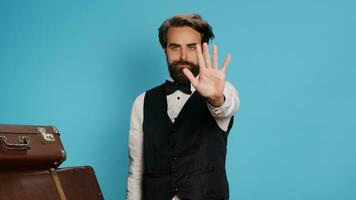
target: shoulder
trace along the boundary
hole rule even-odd
[[[143,101],[145,96],[146,92],[144,92],[142,93],[136,97],[135,102],[134,100],[133,106],[135,106],[136,104],[136,106],[140,104],[142,104]]]
[[[141,107],[143,104],[146,96],[154,95],[155,94],[160,91],[161,87],[162,89],[163,84],[161,84],[146,91],[141,93],[141,94],[137,96],[133,104],[133,107]]]
[[[145,98],[144,96],[145,100],[147,98],[151,99],[152,98],[154,99],[160,96],[164,91],[163,87],[164,89],[164,83],[162,84],[157,86],[150,89],[145,92]]]
[[[137,114],[138,113],[142,113],[144,100],[145,96],[145,93],[147,92],[144,92],[142,93],[138,96],[137,96],[132,105],[131,115]]]
[[[147,95],[149,93],[154,93],[158,92],[163,88],[164,84],[165,83],[161,84],[150,89],[146,91]]]

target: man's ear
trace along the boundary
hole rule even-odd
[[[167,48],[165,48],[163,49],[165,54],[167,55]]]

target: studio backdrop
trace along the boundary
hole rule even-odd
[[[0,124],[24,124],[55,125],[60,132],[68,157],[62,166],[91,165],[95,170],[105,198],[109,200],[125,199],[128,164],[128,137],[130,110],[135,97],[144,91],[161,83],[169,76],[164,53],[158,42],[158,28],[164,19],[180,13],[198,13],[212,25],[216,38],[212,41],[219,46],[219,57],[221,62],[227,53],[232,53],[232,60],[227,71],[227,79],[236,86],[240,94],[241,104],[228,139],[227,169],[231,200],[248,200],[315,200],[356,199],[356,117],[356,95],[355,91],[356,81],[356,1],[306,0],[236,0],[216,1],[212,0],[102,1],[53,1],[43,0],[21,1],[0,0]]]

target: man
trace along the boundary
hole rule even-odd
[[[159,29],[159,39],[166,56],[170,77],[165,83],[145,92],[137,97],[132,108],[129,137],[129,155],[130,161],[127,192],[127,200],[182,200],[187,199],[192,200],[229,199],[229,191],[225,168],[227,137],[233,122],[233,115],[239,107],[239,95],[233,86],[225,80],[225,73],[231,57],[228,54],[220,70],[218,66],[217,46],[212,47],[212,61],[211,61],[207,44],[214,36],[211,26],[198,15],[194,14],[178,15],[166,20]]]

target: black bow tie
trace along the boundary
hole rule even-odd
[[[189,85],[185,85],[173,82],[171,82],[167,80],[164,84],[164,88],[167,95],[169,95],[173,93],[177,90],[179,90],[183,92],[184,93],[189,94],[193,93],[191,91],[191,87],[189,83]]]

